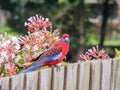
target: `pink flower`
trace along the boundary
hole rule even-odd
[[[16,74],[18,70],[17,67],[14,66],[12,67],[11,68],[7,73],[6,71],[6,76],[11,76]]]
[[[98,59],[105,60],[109,58],[109,57],[107,53],[106,54],[104,49],[100,50],[99,51],[98,46],[94,47],[92,49],[88,49],[88,51],[84,54],[80,55],[80,60],[86,61],[93,60],[100,60]]]
[[[81,57],[80,58],[85,61],[91,60],[91,57],[87,54],[83,54],[79,56]]]
[[[5,71],[6,76],[11,76],[16,74],[18,69],[17,70],[17,66],[16,68],[15,65],[11,62],[8,63],[4,65],[5,67],[6,73]]]
[[[52,27],[52,23],[50,22],[48,18],[44,18],[40,16],[36,15],[37,16],[33,16],[29,18],[27,22],[26,21],[24,25],[27,26],[28,30],[31,32],[35,32],[40,30],[41,29],[45,29],[49,27]]]
[[[31,56],[27,56],[25,59],[25,62],[30,62],[33,58]]]
[[[30,41],[28,36],[26,34],[25,36],[20,38],[20,44],[28,44],[29,42]]]

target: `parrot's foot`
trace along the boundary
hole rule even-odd
[[[58,72],[59,70],[60,72],[60,66],[56,65],[54,65]]]

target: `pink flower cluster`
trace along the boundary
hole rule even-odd
[[[80,55],[80,60],[84,61],[97,60],[101,60],[99,59],[104,60],[105,60],[109,58],[108,54],[104,52],[106,51],[103,49],[99,50],[97,45],[97,47],[96,47],[91,48],[93,49],[88,49],[88,51],[84,54]]]
[[[43,17],[36,15],[37,16],[33,16],[28,19],[28,22],[25,22],[25,26],[27,26],[28,32],[28,34],[24,36],[22,36],[18,38],[9,36],[6,34],[1,34],[0,37],[0,77],[9,76],[14,75],[20,72],[24,69],[23,65],[27,62],[29,62],[35,59],[36,58],[43,52],[50,47],[54,45],[58,42],[59,38],[59,31],[57,30],[52,31],[52,23],[50,22],[48,18],[44,19]],[[51,28],[51,30],[50,31],[46,29],[49,27]],[[31,32],[33,33],[30,33]]]
[[[1,73],[0,74],[3,76],[7,76],[5,75],[10,76],[16,74],[17,70],[17,68],[14,63],[13,63],[16,57],[16,55],[20,47],[20,45],[18,43],[18,39],[14,37],[10,37],[6,35],[0,35],[1,40],[0,41],[0,66],[1,70],[0,68],[1,72],[0,70]],[[3,73],[4,71],[4,75]]]
[[[48,18],[44,18],[41,16],[35,15],[37,16],[33,16],[29,18],[27,22],[26,21],[24,25],[27,26],[28,30],[31,32],[39,31],[41,28],[42,30],[48,28],[48,27],[52,27],[52,23],[50,22]]]
[[[22,49],[18,52],[21,54],[21,58],[25,59],[24,60],[24,62],[29,62],[37,57],[44,51],[50,47],[54,45],[55,45],[55,42],[56,44],[59,39],[59,35],[58,37],[59,33],[58,30],[56,30],[52,32],[47,31],[45,30],[44,32],[42,31],[31,33],[27,33],[29,34],[23,37],[21,37],[20,42],[21,46],[22,44]]]

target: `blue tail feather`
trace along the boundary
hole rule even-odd
[[[41,64],[36,64],[30,67],[26,70],[21,73],[25,73],[29,72],[34,71],[41,66],[43,65]]]

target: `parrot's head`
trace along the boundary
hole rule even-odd
[[[70,43],[69,34],[66,34],[66,33],[62,35],[61,42],[64,44],[69,44]]]
[[[67,54],[69,50],[70,42],[69,34],[65,34],[67,33],[63,34],[61,38],[60,45],[62,48],[62,54],[64,58]]]

